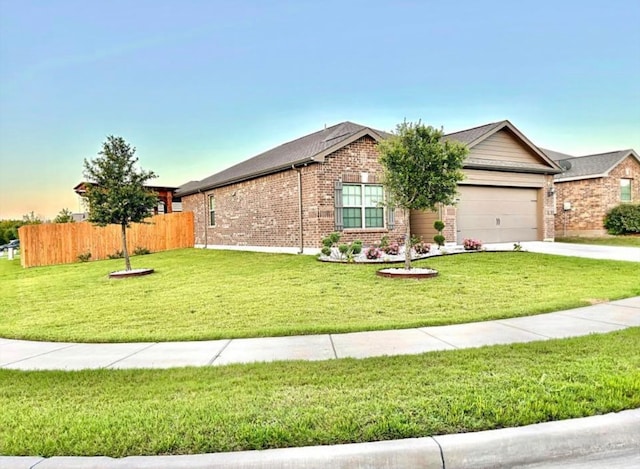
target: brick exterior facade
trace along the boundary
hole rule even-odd
[[[339,180],[346,182],[375,183],[380,181],[382,169],[378,161],[377,143],[373,138],[366,136],[340,149],[326,158],[324,163],[313,163],[306,166],[256,178],[207,191],[182,197],[183,211],[194,211],[196,229],[195,238],[196,245],[219,246],[246,246],[284,248],[300,248],[301,244],[307,249],[313,250],[321,247],[322,238],[335,231],[335,182]],[[366,244],[378,243],[383,235],[387,235],[392,239],[401,237],[404,232],[404,218],[401,210],[396,210],[394,229],[348,229],[342,231],[342,240],[348,242],[359,238]],[[215,226],[209,226],[209,195],[215,198]],[[300,176],[302,191],[302,239],[301,243],[298,182]]]
[[[610,209],[620,204],[620,179],[631,179],[632,203],[640,203],[640,164],[631,154],[619,164],[605,177],[578,180],[555,183],[556,193],[556,203],[555,228],[557,236],[600,236],[606,234],[603,224],[604,217]],[[571,209],[564,211],[564,202],[571,203]]]

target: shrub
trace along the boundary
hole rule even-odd
[[[124,255],[123,251],[118,251],[118,250],[111,254],[109,254],[107,255],[108,259],[120,259],[124,257]]]
[[[361,240],[355,240],[351,245],[351,252],[355,255],[360,254],[362,251],[362,244],[363,244]]]
[[[400,244],[397,242],[392,242],[381,249],[388,255],[398,255],[400,250]]]
[[[389,239],[390,238],[386,235],[381,238],[381,240],[379,246],[380,249],[384,250],[388,247],[390,243]]]
[[[91,257],[91,253],[89,252],[86,252],[79,254],[77,257],[80,263],[81,262],[87,262],[89,261]]]
[[[435,229],[439,232],[440,232],[445,228],[445,224],[444,222],[440,220],[436,220],[433,225]]]
[[[463,242],[464,249],[470,251],[477,251],[481,249],[482,247],[482,241],[473,239],[464,239]]]
[[[439,234],[434,236],[434,240],[437,244],[439,247],[443,246],[445,242],[445,238],[443,235]]]
[[[416,242],[418,243],[413,244],[414,251],[418,254],[426,254],[430,252],[430,244],[423,241]]]
[[[148,249],[144,247],[136,247],[134,251],[134,255],[147,255],[151,253],[152,252]]]
[[[382,252],[379,248],[375,246],[371,246],[365,250],[365,255],[367,259],[373,260],[378,259],[382,256]]]
[[[604,221],[604,226],[607,230],[609,234],[616,235],[640,233],[640,204],[621,204],[611,209],[606,215]]]
[[[331,248],[326,246],[323,246],[321,250],[321,253],[325,256],[330,256],[332,251],[331,252]]]
[[[332,247],[338,244],[339,240],[340,240],[341,234],[337,232],[334,232],[327,236],[327,237],[323,238],[322,242],[323,246],[331,248]]]

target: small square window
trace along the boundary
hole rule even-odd
[[[632,183],[631,179],[620,179],[620,202],[632,202]]]

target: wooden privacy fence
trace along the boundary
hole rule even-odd
[[[118,224],[99,227],[87,222],[77,223],[26,225],[18,229],[21,246],[20,258],[22,267],[29,267],[78,262],[78,255],[91,253],[91,260],[106,259],[109,255],[122,250],[121,228]],[[192,212],[181,212],[150,217],[146,223],[134,224],[127,230],[127,244],[130,255],[138,247],[155,252],[194,246],[194,218]]]

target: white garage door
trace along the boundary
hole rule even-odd
[[[460,200],[457,207],[457,240],[460,245],[465,238],[471,238],[478,239],[485,243],[529,241],[538,239],[538,189],[526,188],[492,187],[482,186],[459,186]]]

